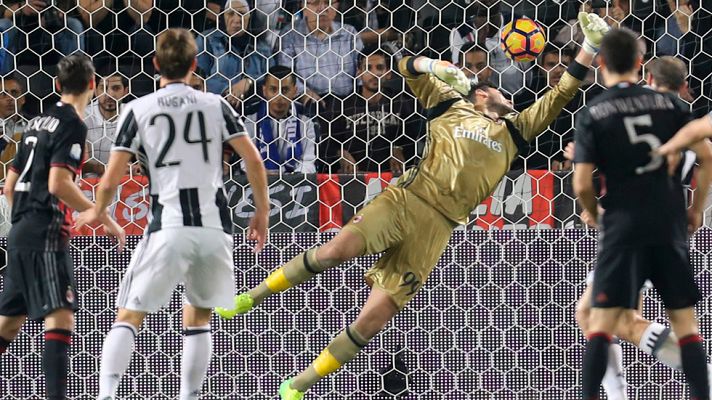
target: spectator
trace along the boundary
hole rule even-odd
[[[273,66],[269,71],[262,86],[263,99],[259,104],[256,113],[246,116],[246,127],[247,131],[253,139],[264,160],[267,172],[271,174],[290,173],[315,173],[316,147],[316,129],[313,121],[304,115],[303,107],[294,101],[297,94],[297,83],[295,75],[287,66]]]
[[[358,70],[358,76],[361,83],[359,91],[342,101],[337,99],[330,102],[329,112],[321,128],[330,127],[331,137],[325,142],[329,149],[324,152],[328,162],[339,160],[338,172],[349,174],[356,172],[377,172],[390,171],[396,174],[402,173],[407,160],[406,151],[412,156],[420,127],[420,122],[415,112],[415,100],[407,94],[400,95],[384,91],[383,83],[392,79],[391,56],[381,50],[365,50],[368,55],[361,58]]]
[[[471,79],[477,77],[478,82],[491,81],[493,71],[489,65],[489,51],[475,42],[468,42],[461,47],[460,63],[459,64],[466,76]]]
[[[153,12],[151,0],[106,0],[102,1],[88,0],[79,0],[79,13],[85,26],[90,27],[86,32],[87,52],[92,58],[96,68],[100,70],[117,64],[142,66],[141,57],[147,57],[154,49],[154,44],[155,39],[153,33],[142,28],[149,19]]]
[[[277,42],[278,60],[279,65],[291,66],[299,78],[306,81],[306,100],[318,101],[328,93],[343,98],[353,93],[354,82],[358,61],[358,53],[363,47],[360,37],[352,26],[335,21],[339,5],[338,1],[331,0],[306,0],[306,6],[303,11],[304,17],[294,23],[294,28],[282,31],[281,40]]]
[[[205,92],[206,86],[205,80],[204,76],[205,76],[204,72],[198,67],[192,74],[189,84],[193,89],[198,91]]]
[[[682,38],[691,30],[693,10],[687,0],[666,0],[670,11],[670,15],[665,20],[663,24],[656,27],[655,38],[655,55],[659,57],[665,55],[675,56],[679,54],[687,54],[688,50],[686,41]]]
[[[13,14],[12,10],[0,5],[0,74],[7,74],[13,67],[13,54],[8,51],[8,47],[10,43],[11,33],[11,28],[13,28]]]
[[[53,50],[65,56],[85,48],[83,26],[80,20],[71,13],[76,7],[76,3],[69,0],[26,0],[9,0],[3,3],[6,8],[5,16],[13,18],[14,26],[4,32],[4,38],[7,42],[7,50],[15,57],[7,57],[0,73],[6,73],[15,66],[22,65],[40,65],[39,61],[43,61],[43,65],[54,65],[59,60],[46,59],[38,60],[38,55],[49,54]]]
[[[518,92],[525,84],[525,72],[529,63],[514,63],[506,56],[500,45],[500,32],[504,22],[499,1],[491,0],[475,2],[466,10],[466,23],[452,29],[450,35],[450,48],[453,63],[460,64],[461,47],[467,42],[475,42],[489,51],[489,65],[495,73],[491,76],[490,81],[510,94]]]
[[[158,33],[169,28],[184,28],[196,33],[216,28],[217,17],[220,13],[225,0],[152,0],[154,11],[149,18],[147,23],[151,31]]]
[[[25,80],[18,75],[9,75],[1,78],[0,105],[0,162],[2,166],[0,179],[4,179],[6,172],[15,156],[17,149],[16,145],[20,141],[22,133],[27,123],[27,119],[23,115],[22,109],[25,103],[25,97],[26,89]]]
[[[512,169],[536,169],[567,170],[571,168],[571,162],[564,158],[563,151],[568,143],[573,140],[573,117],[577,110],[583,106],[583,92],[590,99],[603,89],[599,86],[590,86],[577,93],[551,125],[530,144],[530,150],[528,154],[523,154],[513,162]],[[558,84],[567,67],[574,60],[574,53],[568,48],[560,49],[549,43],[537,60],[537,67],[530,86],[515,97],[514,104],[517,111],[522,111],[547,92]]]
[[[244,94],[245,89],[248,85],[246,79],[257,80],[264,74],[266,67],[266,58],[256,52],[255,38],[246,31],[250,18],[250,11],[246,0],[229,0],[218,28],[206,31],[197,37],[198,51],[198,66],[206,73],[208,92],[220,94],[231,86],[234,95]]]
[[[341,0],[340,5],[344,15],[343,22],[355,28],[363,42],[367,46],[381,45],[387,41],[395,41],[399,39],[400,34],[409,30],[415,22],[413,10],[405,6],[403,0],[385,0],[381,1],[371,0]]]
[[[124,76],[116,73],[98,80],[95,91],[95,100],[87,107],[84,120],[88,128],[86,145],[87,149],[87,159],[83,166],[82,170],[85,177],[95,177],[103,175],[105,168],[108,163],[112,146],[115,140],[118,116],[121,102],[129,93],[128,82]]]

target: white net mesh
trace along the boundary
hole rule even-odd
[[[470,75],[492,82],[512,98],[520,111],[556,84],[583,38],[574,18],[581,7],[590,7],[616,26],[623,24],[641,35],[646,45],[646,60],[663,55],[676,55],[689,65],[689,89],[681,94],[697,117],[709,111],[712,98],[712,11],[707,1],[663,0],[564,1],[315,0],[155,1],[5,1],[0,4],[0,124],[4,146],[0,155],[3,177],[12,160],[25,122],[57,101],[53,81],[59,56],[81,50],[91,56],[102,79],[86,120],[89,130],[86,162],[80,184],[90,198],[107,161],[120,105],[156,89],[152,60],[156,35],[168,27],[186,27],[196,35],[199,51],[194,87],[223,95],[241,113],[270,170],[272,242],[255,262],[242,235],[252,212],[252,197],[239,159],[233,154],[224,154],[229,203],[237,232],[235,258],[239,290],[256,285],[270,271],[295,254],[324,241],[397,176],[418,162],[424,148],[427,114],[408,91],[396,70],[397,59],[409,53],[453,60]],[[603,89],[592,79],[522,157],[488,200],[474,210],[471,224],[457,232],[421,294],[355,361],[314,389],[314,396],[326,398],[374,398],[379,396],[426,399],[577,399],[582,338],[574,322],[574,309],[596,250],[593,234],[580,228],[563,148],[572,140],[576,111]],[[244,319],[214,323],[215,353],[204,389],[205,398],[272,398],[280,381],[306,366],[338,331],[354,319],[368,292],[361,275],[374,259],[365,257],[273,299]],[[101,343],[114,317],[113,303],[129,254],[118,255],[99,230],[85,229],[71,242],[82,303],[72,355],[71,397],[84,398],[96,394]],[[136,355],[119,392],[125,398],[176,397],[179,381],[180,299],[177,294],[167,310],[150,317],[138,340]],[[9,398],[42,397],[40,326],[29,324],[1,361],[0,393]],[[625,360],[632,398],[681,399],[682,377],[627,346]],[[511,64],[498,47],[499,29],[514,16],[529,16],[545,28],[549,45],[536,63]],[[136,165],[128,172],[112,212],[130,234],[141,234],[149,212],[146,178]],[[692,240],[693,261],[704,293],[711,287],[708,263],[712,240],[705,229]],[[260,134],[273,114],[295,117],[276,127],[290,146]],[[297,87],[276,92],[266,74],[296,73]],[[698,307],[704,336],[709,336],[708,296]],[[661,306],[648,299],[646,317],[661,320]],[[7,206],[3,201],[1,230],[9,230]]]

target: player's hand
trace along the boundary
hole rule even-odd
[[[103,219],[105,232],[109,235],[114,237],[117,242],[117,252],[120,253],[122,252],[125,246],[126,242],[126,237],[125,230],[112,218],[107,214],[105,218]]]
[[[590,214],[587,210],[583,210],[580,216],[581,221],[588,226],[592,228],[597,229],[598,227],[598,223],[597,218]]]
[[[583,48],[585,51],[591,54],[596,54],[600,47],[603,37],[608,31],[610,28],[608,24],[601,17],[594,13],[590,13],[580,12],[578,15],[579,25],[585,37]]]
[[[677,169],[682,157],[682,152],[676,151],[665,155],[667,161],[668,171],[669,176],[675,176]]]
[[[429,67],[431,73],[444,82],[451,86],[460,93],[464,95],[468,95],[471,87],[471,83],[469,79],[458,67],[451,63],[446,61],[433,60]]]
[[[701,211],[697,211],[692,208],[687,210],[688,228],[688,232],[691,236],[693,234],[701,227],[703,219],[703,214]]]
[[[99,221],[99,216],[96,209],[93,207],[91,207],[78,214],[75,220],[75,229],[79,229],[86,225],[92,225]]]
[[[269,212],[256,212],[250,221],[248,232],[248,240],[258,241],[253,249],[255,253],[259,253],[264,247],[267,237],[267,232]]]
[[[573,142],[569,142],[565,148],[564,151],[564,158],[567,160],[572,161],[574,160],[575,152],[575,143]]]

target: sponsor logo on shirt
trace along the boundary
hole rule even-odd
[[[487,131],[488,131],[487,127],[481,126],[474,129],[476,130],[468,130],[461,126],[455,127],[454,136],[456,138],[464,138],[468,139],[473,140],[485,146],[491,150],[498,152],[503,152],[503,147],[501,143],[489,138]]]

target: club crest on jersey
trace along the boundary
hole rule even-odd
[[[480,126],[476,127],[474,131],[472,130],[468,130],[461,126],[455,127],[454,134],[454,138],[464,138],[475,141],[485,146],[491,150],[498,152],[502,152],[503,148],[501,143],[492,139],[488,135],[488,129],[484,126]]]
[[[79,161],[81,159],[82,155],[82,148],[80,144],[76,143],[71,146],[70,153],[70,157],[75,160]]]

